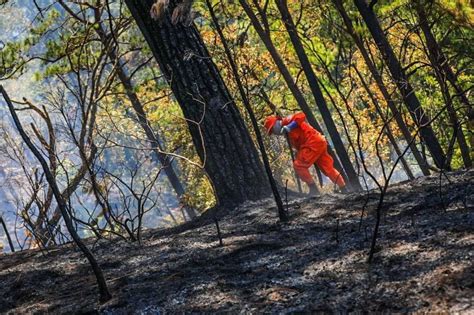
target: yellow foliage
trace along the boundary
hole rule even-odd
[[[437,0],[436,2],[441,8],[447,12],[459,23],[464,26],[474,29],[474,2],[471,0]]]

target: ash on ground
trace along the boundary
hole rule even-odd
[[[154,314],[184,312],[215,312],[286,313],[303,311],[342,312],[364,311],[377,312],[474,312],[474,170],[427,177],[391,187],[385,197],[376,252],[372,264],[366,263],[375,221],[374,214],[380,195],[376,190],[366,193],[342,195],[338,194],[306,199],[293,199],[288,202],[289,222],[279,223],[274,205],[270,199],[247,204],[219,219],[224,246],[220,246],[214,222],[179,234],[168,234],[152,230],[145,232],[142,244],[119,241],[101,241],[89,244],[104,270],[113,298],[105,304],[99,304],[97,288],[93,274],[86,260],[73,245],[60,246],[45,252],[34,250],[0,256],[0,312],[5,313],[55,313]]]

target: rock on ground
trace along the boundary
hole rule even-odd
[[[291,219],[288,223],[279,223],[272,200],[249,203],[222,218],[220,222],[224,246],[219,246],[215,224],[210,224],[178,234],[164,236],[158,231],[146,231],[142,244],[113,241],[89,242],[105,273],[114,299],[99,305],[96,283],[88,263],[72,245],[58,247],[45,252],[34,250],[0,256],[0,313],[63,313],[148,314],[187,312],[215,312],[286,313],[303,311],[342,312],[366,311],[375,312],[449,312],[474,313],[474,170],[424,178],[390,187],[383,203],[380,231],[373,263],[369,265],[367,259],[374,222],[374,214],[380,195],[377,191],[362,194],[326,195],[318,198],[290,200],[288,206]]]

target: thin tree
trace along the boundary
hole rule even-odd
[[[0,91],[7,104],[10,113],[16,127],[19,132],[22,139],[42,166],[44,172],[49,185],[53,191],[54,196],[60,210],[68,231],[76,244],[87,258],[93,270],[98,284],[101,302],[105,302],[111,299],[111,295],[108,289],[106,281],[101,268],[98,264],[92,253],[81,239],[74,227],[70,214],[70,210],[67,203],[62,196],[55,178],[52,173],[46,161],[39,150],[36,147],[24,129],[17,115],[14,107],[8,95],[1,84],[0,87]]]
[[[447,81],[451,82],[451,83],[456,90],[460,92],[460,97],[467,107],[468,112],[471,110],[470,105],[463,91],[459,88],[455,79],[454,74],[446,58],[438,44],[431,30],[426,13],[426,7],[421,4],[415,2],[414,7],[418,18],[418,22],[426,41],[426,52],[435,73],[436,79],[439,83],[444,100],[447,106],[447,110],[450,121],[454,129],[457,129],[456,137],[464,164],[466,168],[470,168],[472,165],[472,161],[470,155],[470,150],[466,141],[465,136],[460,123],[455,109],[453,106],[453,99],[449,91]]]
[[[214,25],[221,41],[223,46],[235,80],[244,105],[250,117],[260,150],[264,164],[264,165],[277,207],[280,220],[285,222],[288,218],[286,212],[283,207],[283,203],[274,178],[272,172],[260,130],[255,115],[240,78],[237,66],[234,60],[226,39],[223,33],[210,0],[206,0],[207,5]]]
[[[10,248],[11,252],[15,252],[15,248],[12,241],[11,237],[9,233],[5,222],[2,215],[1,217],[0,215],[0,224],[2,225],[3,229],[8,241]]]
[[[390,121],[386,118],[380,105],[377,98],[371,90],[360,71],[354,66],[353,68],[359,78],[364,89],[369,96],[376,109],[376,111],[386,127],[385,132],[395,151],[398,157],[400,157],[400,161],[409,179],[413,179],[415,178],[411,169],[402,153],[397,141],[394,136],[392,131],[390,127]]]
[[[420,102],[413,88],[410,83],[409,79],[395,54],[391,45],[388,41],[376,16],[371,7],[367,4],[366,0],[353,0],[356,6],[371,34],[384,60],[387,65],[392,77],[402,96],[403,100],[415,123],[419,127],[421,127],[420,134],[429,150],[434,161],[438,168],[445,166],[445,155],[441,146],[430,124],[429,123],[431,119],[422,107]],[[375,4],[376,0],[371,2]]]
[[[261,16],[264,21],[262,25],[246,0],[239,0],[240,3],[250,20],[255,30],[264,44],[271,56],[296,101],[301,109],[305,114],[310,125],[323,134],[323,132],[321,127],[317,121],[301,91],[296,84],[282,58],[278,52],[271,38],[268,23],[265,17],[266,15],[263,9],[256,3],[257,7]],[[330,146],[328,146],[328,151],[333,158],[335,166],[347,182],[352,183],[357,183],[351,187],[356,190],[360,189],[360,184],[357,178],[349,180],[344,169]]]
[[[387,105],[391,111],[395,121],[403,136],[406,142],[411,144],[410,146],[410,150],[418,164],[424,176],[430,175],[430,172],[427,163],[418,149],[414,141],[412,141],[412,136],[404,120],[402,115],[390,94],[383,80],[382,76],[371,59],[368,52],[363,43],[362,38],[358,35],[353,26],[352,22],[345,9],[341,0],[333,0],[334,5],[341,16],[345,26],[345,29],[354,41],[377,85]]]
[[[278,110],[277,106],[270,101],[270,99],[266,93],[262,88],[261,90],[260,88],[259,95],[265,102],[270,109],[272,113],[273,113],[277,115],[282,116],[281,112]],[[285,137],[286,143],[288,147],[288,151],[289,150],[292,163],[294,163],[295,159],[295,153],[291,144],[288,134],[286,134]],[[293,175],[294,175],[298,190],[298,192],[302,193],[302,187],[300,178],[296,172],[296,171],[293,167]],[[321,173],[319,169],[315,164],[315,169],[317,173],[319,179],[321,179]],[[255,73],[256,72],[253,72],[254,78],[258,79],[258,78]],[[320,184],[322,185],[322,180],[320,180]]]
[[[317,77],[314,71],[298,34],[298,31],[287,5],[287,0],[276,0],[276,4],[288,33],[291,41],[301,65],[304,73],[307,79],[315,101],[333,143],[335,149],[347,175],[351,186],[360,188],[360,185],[357,174],[353,166],[347,151],[342,140],[325,99],[320,88]]]
[[[472,102],[469,101],[466,91],[464,91],[457,81],[457,76],[451,67],[446,56],[438,43],[433,35],[428,34],[432,34],[431,29],[432,28],[428,28],[426,34],[432,39],[428,40],[431,41],[433,46],[433,50],[438,59],[437,58],[437,62],[444,72],[447,80],[448,80],[456,92],[456,96],[460,98],[461,102],[465,105],[469,114],[474,116]],[[416,1],[417,5],[419,9],[418,13],[422,12],[421,13],[420,18],[423,20],[428,21],[426,15],[426,7],[420,7],[422,3],[417,3],[420,1]],[[424,1],[425,5],[431,5],[434,3]]]

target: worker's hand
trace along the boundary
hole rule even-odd
[[[296,122],[294,121],[290,123],[289,124],[282,127],[280,132],[282,133],[280,134],[287,134],[297,127],[298,126]]]
[[[292,129],[287,126],[283,126],[285,127],[282,127],[280,133],[283,134],[288,134],[291,130]]]

